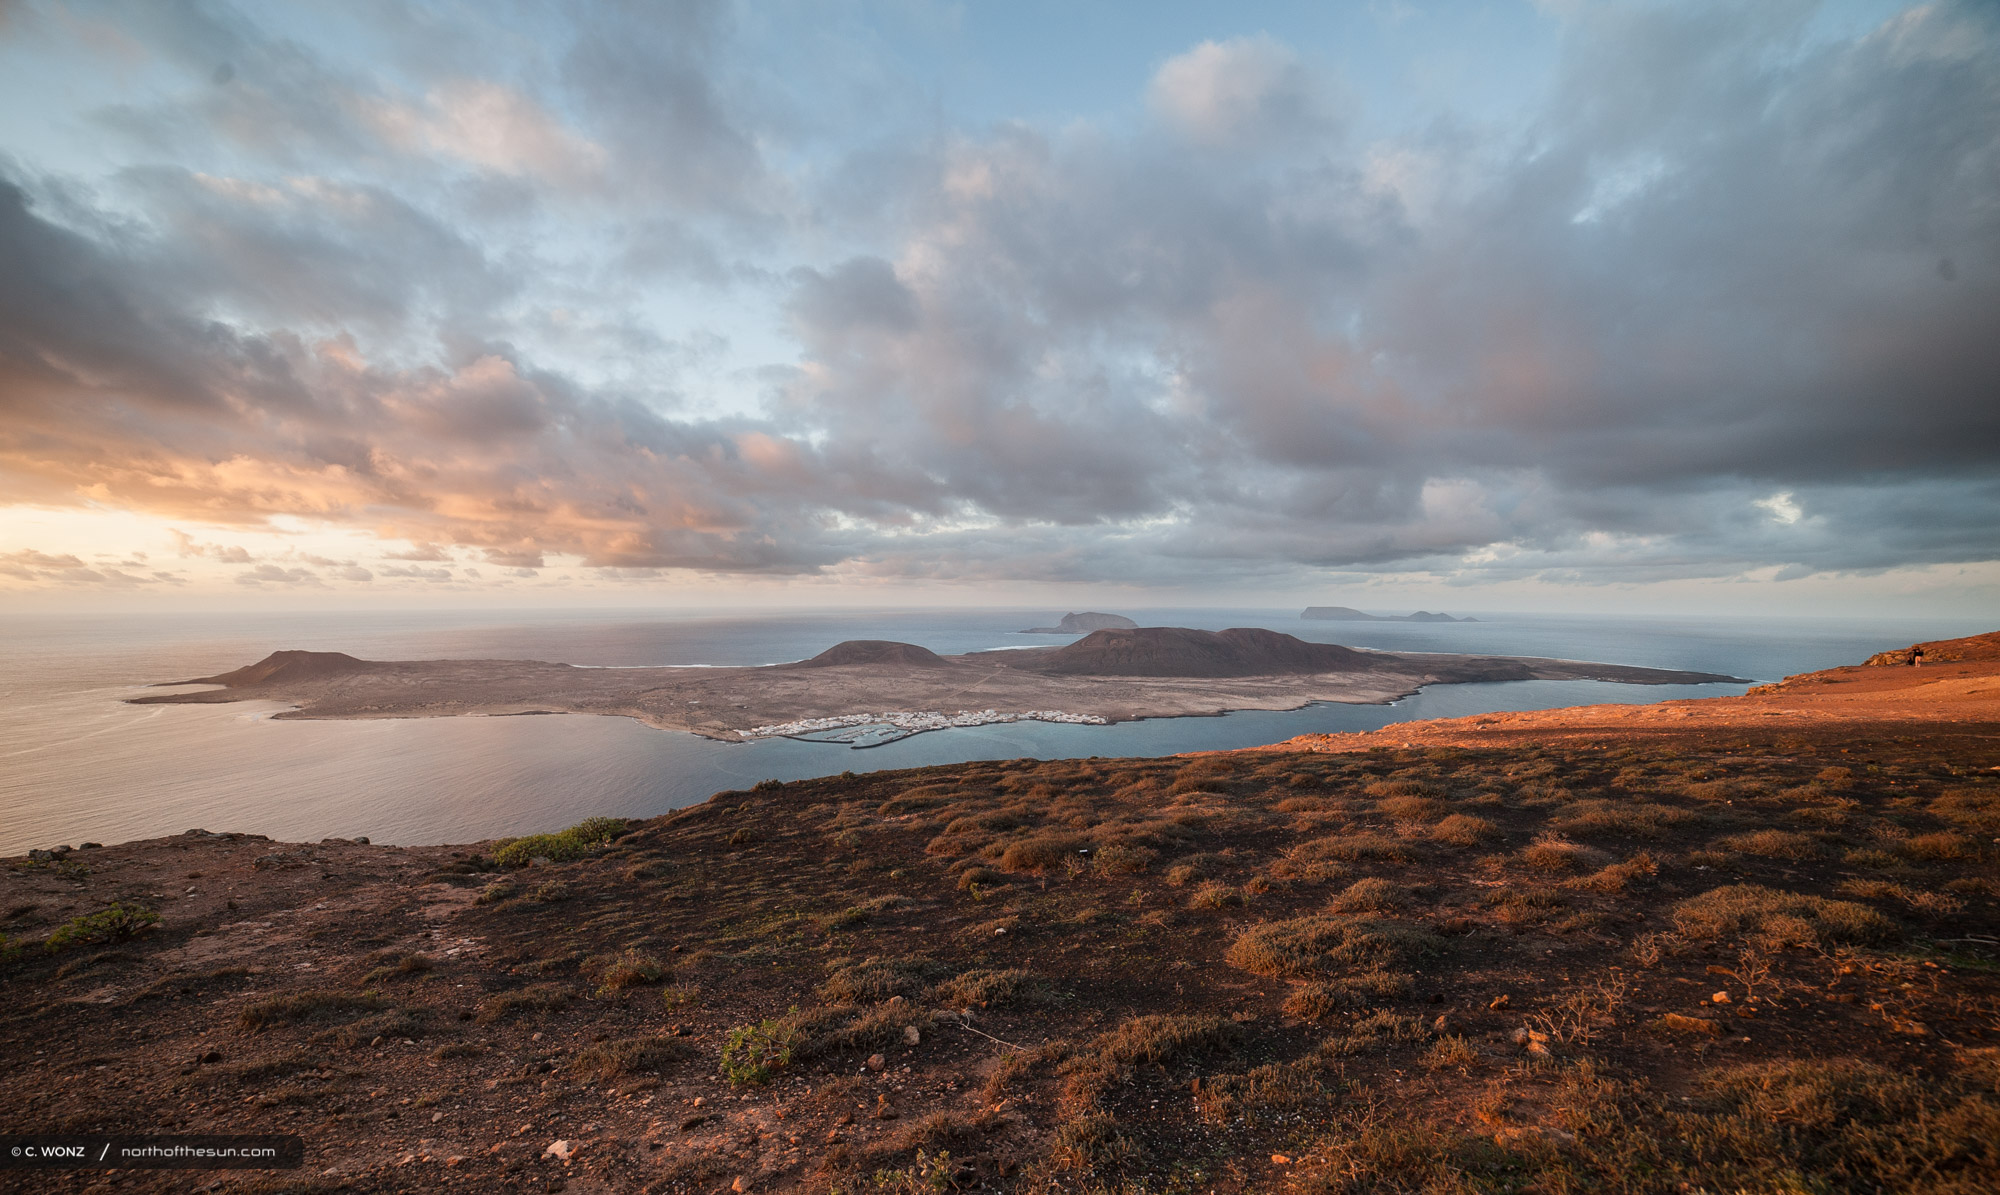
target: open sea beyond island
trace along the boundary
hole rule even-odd
[[[223,672],[282,648],[340,651],[372,659],[505,658],[612,667],[767,664],[802,659],[845,639],[900,639],[944,654],[1050,643],[1017,631],[1054,622],[1060,611],[959,609],[734,613],[624,611],[12,616],[0,645],[0,854],[87,840],[109,843],[200,828],[264,833],[282,841],[364,836],[390,844],[457,842],[559,827],[593,814],[651,816],[754,782],[988,759],[1156,755],[1260,745],[1311,732],[1369,730],[1399,721],[1603,702],[1640,702],[1741,693],[1743,686],[1642,686],[1583,681],[1533,681],[1438,686],[1391,706],[1314,705],[1300,710],[1092,725],[1023,721],[920,733],[865,750],[782,738],[732,745],[648,727],[630,719],[588,716],[274,722],[279,705],[133,706],[122,703],[152,683]],[[1880,649],[1992,629],[1956,620],[1653,619],[1514,615],[1473,611],[1479,623],[1310,623],[1290,609],[1120,609],[1144,625],[1270,628],[1310,640],[1392,650],[1528,655],[1732,674],[1761,681],[1856,661]]]

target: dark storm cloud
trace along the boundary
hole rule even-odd
[[[982,579],[1281,582],[1336,568],[1614,581],[1990,560],[2000,551],[2000,336],[2000,15],[1970,2],[1913,8],[1857,41],[1809,42],[1805,6],[1589,6],[1569,19],[1562,69],[1544,110],[1511,131],[1445,124],[1369,145],[1355,140],[1340,83],[1268,37],[1201,44],[1159,66],[1137,125],[1003,126],[800,147],[813,81],[788,95],[744,61],[735,9],[584,6],[504,77],[487,77],[438,16],[382,7],[405,44],[396,82],[356,72],[219,4],[88,9],[184,72],[184,91],[99,116],[144,146],[99,192],[18,169],[0,190],[0,494],[15,501],[107,503],[219,523],[292,515],[347,523],[424,546],[403,558],[537,568],[563,553],[627,576],[662,568]],[[670,417],[673,370],[700,339],[645,313],[651,298],[731,294],[788,330],[797,356],[765,363],[762,415]],[[553,346],[647,381],[624,385],[544,359]],[[310,585],[272,563],[245,584]],[[38,576],[92,569],[12,562]]]

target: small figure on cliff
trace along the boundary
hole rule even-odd
[[[1910,655],[1910,665],[1914,667],[1919,667],[1923,664],[1924,653],[1921,646],[1916,646],[1912,648]]]

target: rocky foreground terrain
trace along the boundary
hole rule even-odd
[[[220,832],[9,859],[0,877],[7,942],[0,1106],[14,1131],[298,1132],[308,1151],[296,1172],[38,1172],[32,1190],[245,1191],[1993,1191],[2000,1181],[2000,721],[1860,717],[1854,702],[1840,722],[1692,719],[1639,736],[1520,733],[1497,745],[1272,750],[1158,759],[994,762],[763,786],[642,823],[599,818],[561,833],[448,848],[284,843]]]

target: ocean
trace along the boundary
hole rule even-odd
[[[83,840],[111,843],[199,828],[263,833],[281,841],[363,836],[390,844],[463,842],[561,827],[591,815],[651,816],[756,782],[987,759],[1157,755],[1268,744],[1302,733],[1374,729],[1390,722],[1600,702],[1635,702],[1740,693],[1743,685],[1645,686],[1535,681],[1437,687],[1390,706],[1315,705],[1304,709],[1091,726],[1019,723],[925,733],[866,750],[781,739],[727,745],[611,717],[459,718],[324,722],[271,720],[279,705],[133,706],[121,703],[150,684],[227,671],[281,648],[336,650],[366,658],[514,658],[606,666],[766,664],[806,658],[843,639],[899,639],[945,654],[1069,641],[1015,632],[1056,621],[1062,610],[953,609],[795,612],[490,611],[8,617],[0,644],[0,855]],[[1444,624],[1306,622],[1293,609],[1121,609],[1144,625],[1271,627],[1306,639],[1393,650],[1535,655],[1731,674],[1759,682],[1858,660],[1877,650],[1993,629],[1951,620],[1658,619],[1477,613],[1481,622]]]

